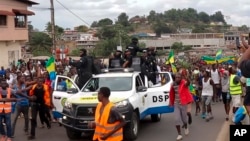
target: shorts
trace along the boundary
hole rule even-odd
[[[232,99],[231,94],[230,97],[229,99],[227,99],[227,94],[229,93],[225,92],[222,92],[222,99],[224,104],[230,103]]]
[[[202,96],[202,101],[206,106],[210,105],[212,100],[212,96]]]
[[[241,95],[240,94],[238,95],[231,95],[232,99],[232,106],[235,107],[240,107],[241,105]]]

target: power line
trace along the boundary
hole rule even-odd
[[[56,0],[59,4],[69,12],[75,16],[83,22],[89,26],[91,25],[89,24],[79,16],[73,12],[68,8],[62,4],[62,3],[57,0]]]

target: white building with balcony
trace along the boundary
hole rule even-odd
[[[76,40],[76,44],[77,48],[93,49],[99,41],[99,38],[98,37],[94,37],[93,34],[89,34],[87,33],[83,34],[83,33],[81,34],[80,35],[78,40]]]

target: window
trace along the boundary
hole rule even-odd
[[[5,15],[0,15],[0,26],[6,26],[7,24],[7,16]]]
[[[19,15],[15,17],[15,27],[21,28],[25,28],[26,26],[26,16],[24,15]]]
[[[167,73],[158,73],[160,74],[156,75],[157,79],[157,84],[153,85],[154,84],[149,85],[150,88],[157,87],[159,87],[165,85],[169,82],[170,82],[171,78],[170,79],[171,76]]]
[[[138,75],[136,78],[136,88],[140,86],[143,86],[141,79]]]
[[[112,91],[127,91],[132,90],[132,78],[130,77],[101,77],[99,78],[92,78],[86,85],[83,89],[84,92],[94,92],[99,90],[99,88],[103,87],[107,87]]]

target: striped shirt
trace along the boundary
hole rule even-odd
[[[179,85],[176,84],[176,82],[173,86],[175,94],[175,102],[173,103],[178,104],[180,104],[180,100],[179,91],[178,92]]]

